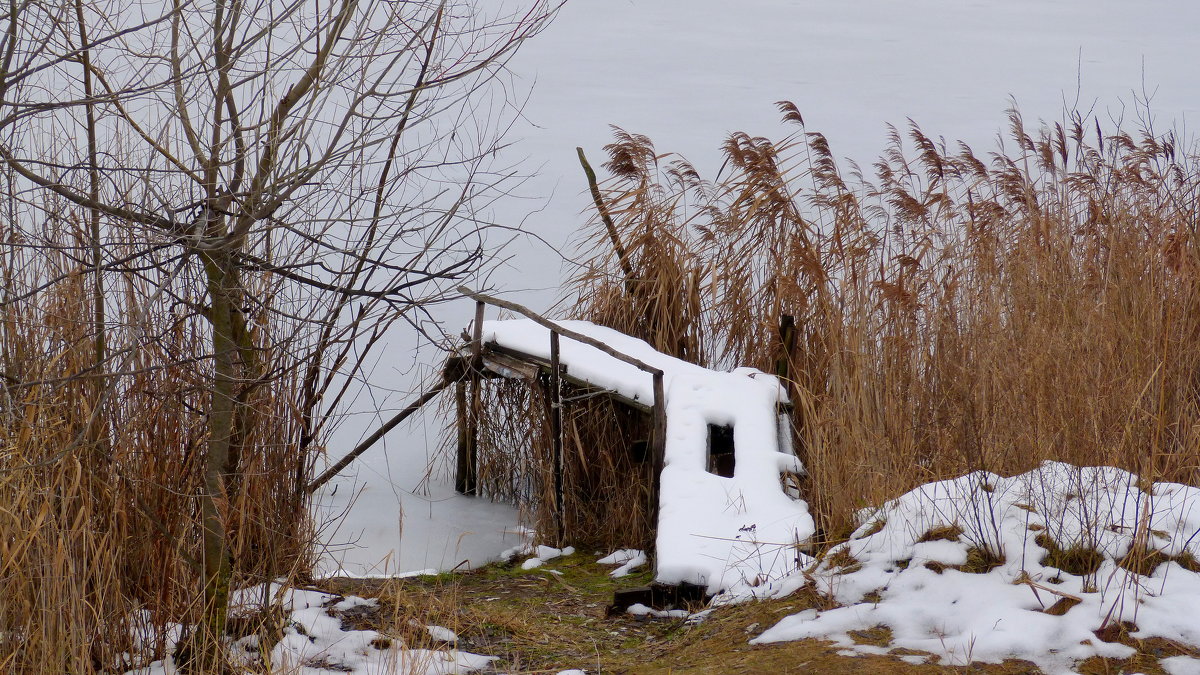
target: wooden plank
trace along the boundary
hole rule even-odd
[[[503,346],[493,342],[489,342],[484,345],[485,353],[492,353],[499,354],[534,365],[545,370],[549,369],[550,363],[548,359],[533,355]]]
[[[486,349],[482,356],[483,365],[484,369],[502,377],[513,379],[532,379],[536,378],[540,370],[538,366],[507,355],[496,353]]]

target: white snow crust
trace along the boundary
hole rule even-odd
[[[1172,483],[1155,483],[1144,493],[1136,475],[1110,467],[1084,468],[1049,461],[1033,471],[1006,479],[984,471],[922,486],[879,508],[862,512],[854,536],[808,572],[815,585],[845,606],[826,611],[807,610],[785,618],[752,641],[756,644],[813,637],[833,640],[847,650],[863,653],[867,646],[856,645],[848,632],[883,625],[892,631],[892,646],[931,652],[945,665],[1027,658],[1049,673],[1069,673],[1077,662],[1095,655],[1122,659],[1133,653],[1133,648],[1101,639],[1095,631],[1125,621],[1134,638],[1160,637],[1200,646],[1200,622],[1193,608],[1200,606],[1200,575],[1180,566],[1200,555],[1200,489]],[[1098,551],[1097,569],[1073,574],[1055,567],[1050,548],[1065,550],[1077,546]],[[1163,562],[1146,577],[1118,564],[1140,538],[1145,546],[1177,560]],[[967,561],[982,547],[1003,553],[1004,563],[988,571]],[[1164,660],[1164,667],[1195,673],[1196,659]],[[1077,602],[1060,616],[1045,612],[1056,604]]]
[[[531,570],[542,566],[546,562],[562,556],[569,556],[575,554],[575,549],[570,546],[565,547],[561,549],[543,545],[532,548],[532,552],[536,552],[535,556],[524,561],[521,566],[523,570]]]
[[[612,578],[619,578],[627,576],[634,570],[647,564],[648,558],[643,551],[636,549],[620,549],[598,560],[597,564],[614,565],[620,566],[609,573]]]
[[[617,351],[663,370],[667,415],[667,436],[660,492],[656,547],[658,580],[669,583],[688,582],[706,585],[711,593],[745,591],[782,578],[797,568],[796,544],[810,538],[815,527],[805,502],[786,496],[780,484],[781,471],[804,472],[796,455],[780,451],[777,429],[777,404],[787,399],[776,377],[743,367],[731,372],[712,371],[660,353],[643,341],[585,321],[561,321],[559,325],[602,342]],[[653,404],[653,376],[587,345],[563,337],[560,346],[560,360],[571,376],[642,402]],[[549,330],[531,320],[484,321],[483,340],[540,357],[549,358]],[[708,424],[734,426],[735,475],[729,479],[706,472]]]

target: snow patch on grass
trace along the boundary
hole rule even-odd
[[[568,546],[561,549],[545,546],[538,546],[534,549],[530,549],[530,552],[536,552],[536,556],[528,559],[523,562],[521,566],[522,570],[530,570],[540,567],[549,561],[562,556],[568,556],[575,553],[574,547]]]
[[[345,597],[323,592],[291,588],[278,583],[238,590],[231,594],[231,616],[243,615],[274,606],[280,606],[286,614],[281,639],[273,645],[262,645],[258,634],[242,637],[230,643],[229,652],[233,663],[244,668],[246,673],[262,671],[260,659],[264,652],[271,672],[298,673],[335,672],[363,675],[448,675],[473,672],[489,667],[496,658],[457,650],[407,649],[402,641],[373,630],[354,630],[344,626],[343,615],[364,607],[378,607],[378,600],[352,596]],[[172,656],[130,671],[125,675],[176,675],[179,671]],[[433,639],[451,644],[457,643],[457,635],[443,627],[430,625],[425,627]],[[173,651],[175,644],[168,644],[168,651]]]
[[[1192,609],[1200,603],[1200,536],[1200,489],[1172,483],[1145,484],[1135,475],[1110,467],[1081,468],[1048,461],[1035,470],[1008,479],[984,471],[924,485],[880,507],[859,513],[860,526],[849,542],[831,550],[808,574],[815,586],[843,606],[825,611],[808,610],[786,618],[751,642],[758,644],[813,637],[832,640],[846,650],[874,654],[876,647],[856,643],[851,632],[883,626],[891,630],[891,645],[937,654],[943,664],[961,665],[974,661],[996,663],[1008,658],[1027,659],[1049,672],[1068,672],[1075,663],[1093,656],[1126,658],[1136,650],[1117,641],[1116,628],[1123,627],[1134,640],[1157,637],[1200,646],[1200,621]],[[1181,668],[1191,667],[1194,660],[1167,660]]]
[[[634,570],[647,564],[648,558],[643,551],[636,549],[621,549],[598,560],[598,564],[613,565],[620,565],[617,569],[610,572],[610,577],[619,578],[627,576]]]

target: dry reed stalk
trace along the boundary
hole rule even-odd
[[[1095,120],[1073,113],[1031,132],[1015,110],[1009,112],[1008,146],[983,159],[964,145],[953,147],[925,135],[914,123],[905,134],[895,129],[869,180],[855,167],[845,177],[823,136],[802,130],[780,142],[733,133],[723,146],[728,170],[716,183],[703,182],[685,161],[657,153],[647,138],[619,131],[609,150],[611,179],[601,192],[636,272],[627,280],[612,251],[601,250],[575,282],[576,315],[631,333],[676,356],[723,366],[746,365],[787,373],[796,407],[797,446],[811,471],[806,494],[829,538],[847,534],[855,511],[925,482],[981,468],[1012,475],[1048,459],[1119,466],[1151,479],[1195,483],[1200,477],[1200,260],[1195,241],[1200,214],[1200,170],[1194,150],[1181,148],[1174,135],[1101,129]],[[584,438],[596,457],[616,456],[615,442]],[[797,335],[784,349],[777,327],[793,316]],[[794,106],[784,103],[784,120],[803,125]],[[593,226],[589,242],[610,239],[608,230]]]
[[[97,368],[94,313],[79,310],[91,304],[92,283],[75,259],[79,241],[50,222],[37,236],[6,229],[0,249],[0,276],[5,280],[0,315],[0,500],[0,650],[0,671],[16,673],[70,672],[75,673],[120,672],[162,656],[167,622],[194,624],[199,616],[200,575],[195,564],[201,547],[196,496],[201,483],[208,373],[203,319],[193,312],[196,295],[185,278],[169,288],[173,303],[147,304],[163,267],[108,279],[107,316],[114,358]],[[305,573],[312,563],[312,532],[303,489],[312,455],[296,452],[299,429],[295,368],[246,391],[247,423],[236,470],[242,477],[241,489],[225,510],[238,585]],[[263,323],[254,339],[266,359],[275,344],[270,333],[291,334],[291,327]],[[122,363],[121,377],[99,377]]]
[[[594,253],[570,288],[577,301],[570,313],[641,338],[665,353],[716,368],[747,365],[784,375],[793,401],[795,445],[810,473],[802,488],[819,522],[818,540],[835,542],[852,531],[856,512],[927,482],[981,469],[1012,475],[1049,460],[1122,467],[1151,480],[1200,481],[1200,156],[1170,134],[1102,128],[1096,120],[1069,111],[1061,122],[1028,131],[1018,111],[1009,111],[1006,144],[988,156],[926,136],[915,124],[893,132],[869,179],[855,166],[843,173],[823,135],[807,132],[794,105],[780,103],[785,120],[800,127],[779,143],[737,132],[725,142],[726,170],[716,182],[706,182],[687,161],[657,152],[648,138],[617,130],[599,195],[610,222],[594,219],[583,249]],[[651,533],[645,502],[650,477],[630,446],[646,436],[646,421],[606,400],[570,391],[565,416],[565,517],[572,542],[611,546],[647,544]],[[481,385],[480,477],[486,493],[526,506],[543,535],[555,531],[548,431],[540,384],[488,381]],[[981,543],[987,544],[987,523],[975,523]]]

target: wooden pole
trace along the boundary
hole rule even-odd
[[[456,480],[456,492],[473,497],[478,494],[478,434],[482,361],[482,327],[485,304],[477,299],[476,304],[471,345],[471,357],[468,370],[468,378],[466,382],[459,382],[456,388],[456,413],[458,426]],[[469,403],[467,393],[469,387]]]
[[[478,364],[482,351],[482,325],[484,317],[485,302],[481,299],[476,298],[476,304],[475,317],[473,327],[473,334],[471,348],[472,357],[475,362],[473,365],[477,368],[482,364]]]
[[[779,331],[780,354],[776,363],[776,374],[781,380],[792,403],[791,410],[792,428],[788,430],[793,440],[793,450],[807,469],[809,460],[804,437],[806,408],[801,403],[799,377],[802,373],[796,371],[795,357],[798,333],[794,316],[785,314],[780,317]]]
[[[548,396],[553,460],[556,531],[557,539],[555,545],[561,547],[564,542],[564,510],[562,414],[562,397],[560,376],[559,337],[558,332],[550,331],[550,367]]]
[[[778,354],[775,366],[775,374],[783,380],[786,387],[791,379],[791,361],[796,340],[795,320],[792,315],[784,314],[780,318],[778,333],[780,341]]]
[[[661,475],[665,465],[665,451],[667,428],[667,419],[664,380],[662,370],[653,375],[654,400],[652,443],[653,473],[651,485],[650,508],[652,531],[657,532],[661,486]]]
[[[307,486],[308,493],[312,493],[339,473],[347,466],[386,435],[389,431],[409,417],[443,390],[448,384],[445,380],[441,380],[384,424],[356,447],[342,459],[324,472]]]
[[[474,495],[476,491],[474,465],[472,456],[470,436],[472,430],[469,419],[470,415],[467,405],[467,382],[459,381],[455,385],[456,421],[457,432],[455,488],[456,492],[466,495]]]

